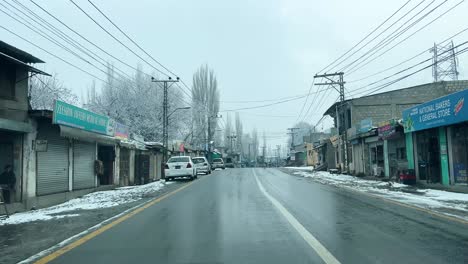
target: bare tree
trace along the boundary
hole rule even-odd
[[[54,74],[50,77],[44,76],[35,76],[31,79],[29,95],[30,97],[30,104],[32,109],[48,110],[52,110],[54,106],[54,100],[60,100],[72,104],[78,104],[78,97],[69,89],[65,87],[61,81],[59,81],[56,74]]]
[[[157,141],[162,140],[162,107],[163,91],[161,86],[151,81],[143,72],[141,65],[131,78],[127,78],[116,74],[112,65],[108,65],[107,72],[107,79],[97,94],[95,84],[93,84],[88,91],[88,97],[85,106],[92,111],[106,115],[125,125],[129,126],[130,132],[136,133],[144,136],[146,140]],[[169,122],[169,139],[183,139],[188,135],[190,126],[190,115],[181,111],[177,111],[171,116]],[[169,91],[169,111],[180,106],[180,102],[183,97],[179,89],[171,88]]]
[[[226,150],[232,151],[230,143],[231,141],[230,137],[231,137],[233,133],[232,124],[230,113],[227,113],[226,116],[226,121],[224,133],[224,146]]]
[[[208,65],[203,65],[195,73],[193,77],[192,94],[192,104],[194,132],[203,136],[198,138],[194,138],[194,142],[191,144],[201,144],[207,141],[208,138],[213,138],[217,125],[217,119],[216,117],[219,111],[219,94],[216,76],[213,70],[208,67]],[[208,127],[212,128],[211,129],[208,136]]]
[[[259,144],[258,133],[256,128],[254,128],[252,132],[252,152],[253,158],[255,161],[257,160]]]

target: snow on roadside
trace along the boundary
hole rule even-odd
[[[399,183],[368,180],[363,179],[353,176],[338,174],[331,174],[328,172],[312,172],[298,171],[292,168],[294,175],[309,178],[316,182],[333,186],[351,189],[357,191],[365,192],[380,196],[389,199],[424,208],[431,209],[449,215],[458,217],[463,219],[468,220],[468,194],[456,193],[445,191],[429,189],[417,189],[413,187]]]
[[[312,166],[309,166],[305,167],[287,167],[285,168],[295,170],[308,171],[313,171],[314,167]]]
[[[134,202],[139,200],[150,194],[163,188],[167,184],[171,184],[163,181],[159,181],[143,185],[122,187],[112,190],[95,192],[85,195],[82,197],[73,199],[58,205],[46,208],[30,211],[13,214],[8,218],[0,220],[0,226],[14,224],[18,224],[35,221],[43,221],[62,218],[80,216],[76,213],[67,213],[80,210],[89,210],[113,207],[122,204]]]

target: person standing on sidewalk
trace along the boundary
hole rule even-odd
[[[16,177],[12,169],[12,165],[6,165],[2,174],[0,174],[0,184],[2,188],[3,192],[3,199],[5,203],[11,203],[11,194],[14,190],[16,182]]]

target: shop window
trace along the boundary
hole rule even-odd
[[[0,61],[0,98],[13,99],[15,96],[16,72],[16,67],[13,65],[4,61]]]

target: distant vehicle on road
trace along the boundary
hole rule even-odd
[[[200,173],[211,174],[211,166],[205,157],[196,157],[192,158],[192,160],[195,165],[197,175],[198,174]]]
[[[168,182],[177,178],[183,178],[187,177],[191,180],[197,177],[196,169],[192,160],[190,156],[176,156],[169,159],[165,165],[165,178]]]
[[[225,167],[230,168],[234,168],[235,166],[232,158],[226,158],[224,165],[225,163]]]
[[[213,159],[212,165],[212,169],[214,170],[218,168],[220,168],[224,170],[225,169],[225,165],[223,159],[221,158],[217,158]]]

